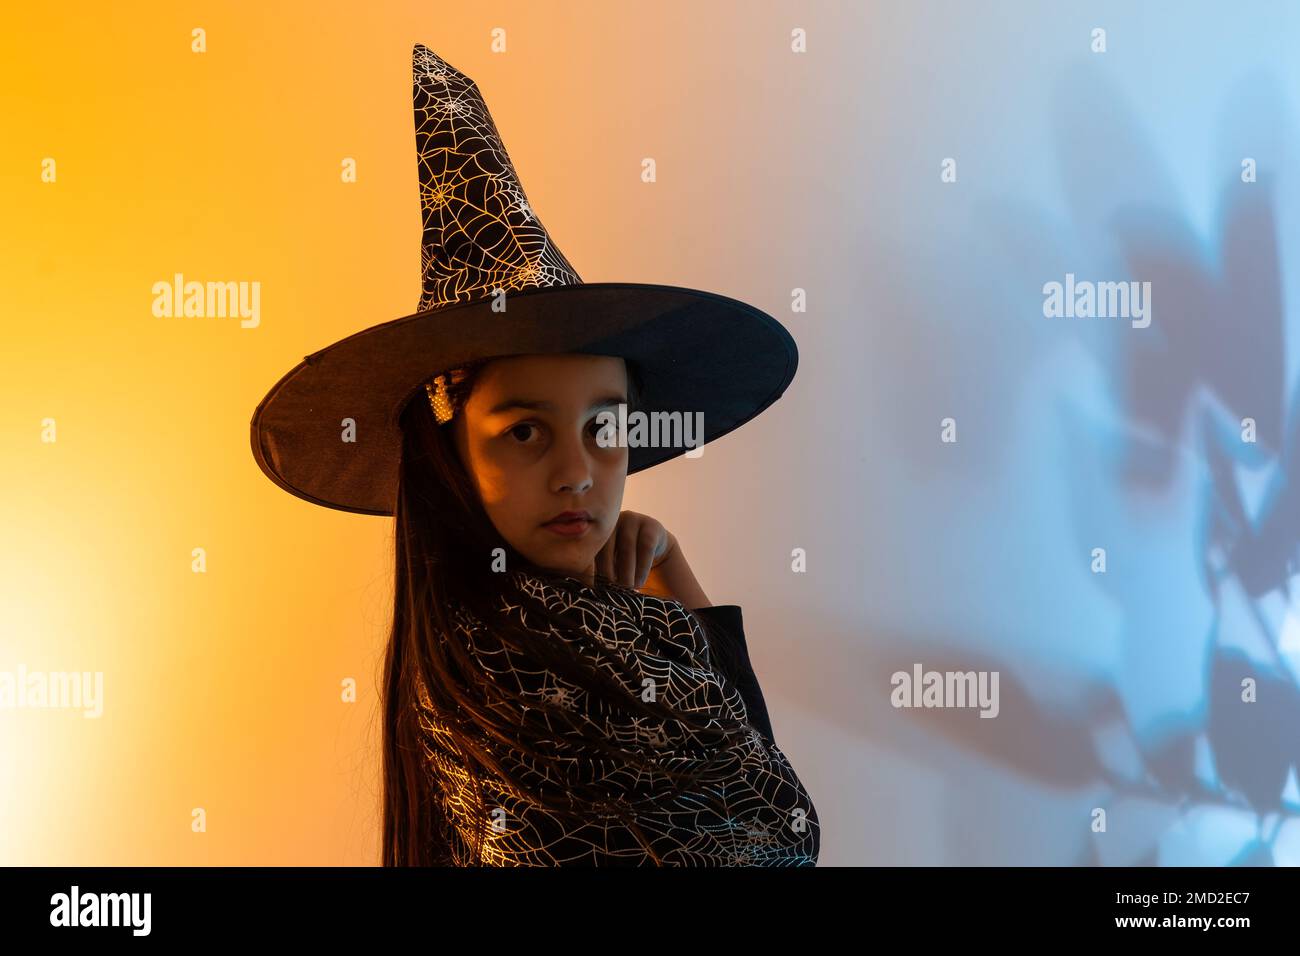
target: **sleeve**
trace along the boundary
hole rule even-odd
[[[766,735],[770,742],[775,743],[773,731],[763,695],[749,658],[743,627],[742,611],[738,605],[723,605],[692,609],[694,613],[706,621],[710,627],[710,632],[722,645],[715,656],[718,667],[736,687],[745,703],[751,722]]]

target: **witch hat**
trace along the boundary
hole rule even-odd
[[[415,124],[423,221],[423,287],[417,313],[367,328],[311,354],[282,377],[257,406],[251,421],[252,450],[261,470],[280,487],[307,501],[348,512],[394,515],[402,440],[399,418],[409,400],[426,397],[426,386],[437,374],[468,362],[497,356],[570,352],[625,357],[638,365],[645,409],[703,414],[704,444],[736,429],[776,401],[794,377],[798,355],[793,338],[777,320],[746,303],[708,292],[672,286],[615,282],[584,283],[534,213],[476,83],[418,43],[413,56]],[[682,455],[687,447],[628,447],[628,475]]]

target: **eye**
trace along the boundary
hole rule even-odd
[[[518,433],[522,430],[536,430],[537,426],[533,423],[529,422],[523,422],[511,427],[507,433],[519,439],[519,444],[529,444],[527,438],[519,438]]]

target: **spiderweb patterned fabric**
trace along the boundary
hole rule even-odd
[[[573,712],[581,722],[619,746],[655,754],[650,772],[557,738],[550,752],[564,761],[564,779],[518,750],[493,751],[529,789],[539,788],[548,795],[563,793],[575,782],[599,783],[611,799],[619,795],[636,806],[635,822],[667,866],[816,866],[821,828],[811,799],[782,750],[751,726],[742,743],[726,748],[680,720],[664,721],[613,708],[535,662],[529,662],[485,635],[485,626],[462,608],[455,611],[456,636],[489,679],[536,700],[554,702]],[[705,633],[680,602],[641,594],[603,596],[571,577],[563,588],[519,570],[499,607],[542,639],[572,641],[591,663],[638,696],[649,679],[659,701],[709,718],[706,726],[719,727],[719,716],[749,722],[743,699],[732,683],[713,666]],[[484,779],[484,800],[496,822],[483,841],[485,866],[655,865],[624,823],[611,813],[576,821],[516,796],[491,777]],[[425,759],[434,793],[456,833],[453,849],[455,865],[474,865],[469,856],[469,778],[451,746],[446,724],[433,711],[421,686],[419,709]],[[693,770],[707,765],[710,757],[719,759],[699,788],[720,798],[725,814],[688,787],[659,807],[651,804],[673,790],[658,768]],[[563,610],[579,624],[571,631],[554,628],[534,610],[539,606]],[[637,679],[632,683],[610,663],[616,658],[628,664]]]

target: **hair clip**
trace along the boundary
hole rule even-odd
[[[425,387],[429,397],[431,406],[439,425],[446,424],[453,416],[453,408],[447,390],[447,376],[444,374],[436,376],[433,383],[425,383]]]

